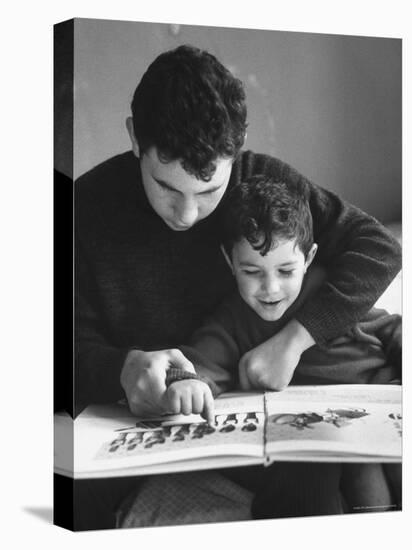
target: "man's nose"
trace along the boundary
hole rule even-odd
[[[176,213],[177,223],[183,226],[189,226],[193,225],[196,221],[198,216],[198,208],[196,202],[192,200],[183,200],[178,206]]]

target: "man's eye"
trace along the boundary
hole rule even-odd
[[[291,277],[293,275],[294,271],[295,270],[279,270],[279,273],[284,277]]]
[[[164,191],[167,192],[171,193],[176,192],[174,189],[172,189],[168,186],[163,183],[164,182],[157,181],[158,186]]]
[[[243,270],[243,273],[250,276],[254,276],[259,274],[259,271],[253,271],[247,270]]]

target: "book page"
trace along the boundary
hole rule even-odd
[[[73,461],[74,477],[87,477],[119,475],[119,470],[123,471],[122,475],[139,475],[139,467],[146,467],[143,472],[148,473],[148,466],[181,461],[211,458],[211,467],[218,467],[217,457],[241,456],[258,458],[263,461],[264,408],[263,393],[244,394],[226,394],[215,401],[215,426],[211,426],[199,415],[172,415],[148,419],[139,419],[131,415],[126,407],[121,405],[97,406],[88,407],[74,422],[74,454]],[[203,459],[201,468],[208,468],[207,462]],[[60,471],[58,462],[55,471]],[[181,471],[186,470],[182,464]],[[225,461],[225,466],[231,465]]]
[[[289,386],[284,390],[280,392],[265,392],[265,398],[267,403],[280,401],[284,402],[291,401],[322,401],[327,402],[333,400],[334,402],[361,401],[365,403],[373,403],[400,404],[402,393],[402,386],[397,385],[353,384],[343,385],[319,385]]]
[[[343,386],[301,386],[291,387],[282,392],[267,392],[265,396],[267,413],[266,452],[272,457],[268,460],[346,460],[401,461],[402,431],[401,386],[379,386],[367,385]]]

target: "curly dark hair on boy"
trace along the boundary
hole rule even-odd
[[[162,161],[181,160],[183,168],[189,173],[204,181],[210,181],[216,169],[215,161],[219,157],[231,158],[236,156],[244,142],[247,124],[246,119],[247,113],[243,83],[236,78],[210,53],[188,45],[185,45],[159,55],[147,69],[135,91],[131,106],[132,110],[134,130],[141,154],[144,154],[150,147],[155,146]]]
[[[256,175],[234,186],[230,191],[225,202],[226,208],[224,218],[223,243],[226,250],[230,256],[234,244],[244,238],[263,256],[283,240],[296,240],[296,244],[306,257],[313,244],[313,222],[306,191],[303,186],[288,184],[263,175]]]

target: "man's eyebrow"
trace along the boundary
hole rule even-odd
[[[178,192],[179,191],[165,181],[159,178],[157,178],[153,176],[153,179],[160,185],[169,189],[170,190]]]
[[[222,186],[223,185],[218,185],[214,187],[207,190],[196,193],[196,195],[203,195],[210,194],[214,192],[219,190]]]
[[[181,193],[181,191],[177,189],[176,189],[171,185],[165,181],[159,178],[153,177],[154,180],[160,185],[172,191],[179,193]],[[214,187],[197,193],[195,194],[198,195],[203,195],[210,194],[220,189],[222,185],[218,185]]]

